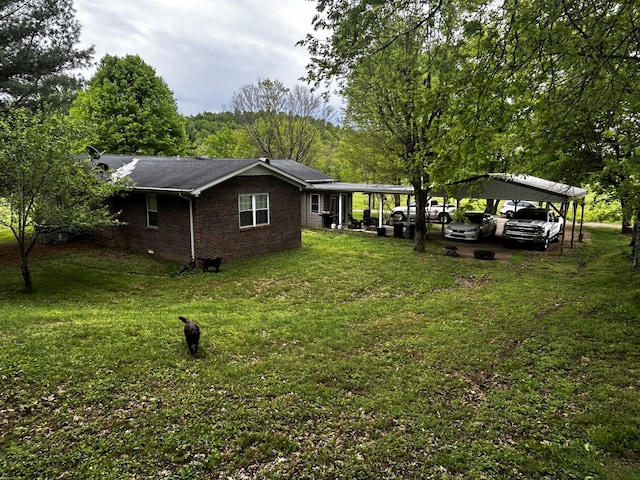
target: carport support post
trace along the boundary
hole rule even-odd
[[[383,227],[383,202],[384,194],[380,193],[379,196],[379,216],[378,227],[381,228]]]
[[[566,229],[566,219],[568,211],[569,206],[568,202],[562,202],[560,214],[563,220],[562,233],[559,240],[560,242],[560,255],[563,255],[564,249],[564,244]],[[571,247],[573,249],[573,230],[572,228]],[[575,213],[574,216],[575,218]]]
[[[410,238],[409,234],[411,221],[410,218],[410,211],[411,195],[407,195],[407,200],[406,204],[407,208],[407,214],[405,219],[406,225],[406,230],[407,238]]]
[[[584,214],[584,209],[585,207],[584,202],[581,202],[581,216],[580,223],[579,238],[579,242],[583,243],[583,234]]]

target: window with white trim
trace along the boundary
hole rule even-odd
[[[270,223],[269,208],[269,198],[268,194],[252,194],[250,195],[239,195],[239,207],[240,227],[249,227],[263,225],[267,225]]]
[[[147,194],[146,199],[147,221],[147,227],[158,227],[158,219],[157,196],[154,194]]]
[[[318,194],[311,194],[310,199],[310,205],[311,213],[320,213],[320,195]]]

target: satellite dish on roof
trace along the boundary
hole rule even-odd
[[[87,148],[87,150],[92,159],[97,160],[101,158],[101,152],[100,152],[94,147],[90,145]]]

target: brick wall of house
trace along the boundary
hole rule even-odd
[[[213,258],[220,256],[227,260],[232,260],[301,247],[301,219],[300,210],[301,194],[298,188],[273,176],[264,175],[235,177],[222,184],[204,192],[194,203],[194,213],[196,228],[196,257]],[[238,195],[269,193],[270,224],[265,226],[239,228]]]
[[[220,256],[226,261],[301,247],[301,194],[298,188],[273,176],[266,175],[237,177],[231,179],[202,193],[199,197],[193,199],[195,234],[195,258],[213,258]],[[112,209],[122,212],[120,219],[127,224],[94,234],[96,242],[104,245],[147,253],[182,264],[187,264],[191,257],[189,217],[189,201],[176,195],[157,195],[158,211],[158,228],[147,227],[146,194],[130,193],[124,197],[115,199]],[[242,194],[253,194],[268,193],[270,205],[270,225],[240,229],[239,218],[238,196]]]
[[[118,219],[126,223],[94,236],[97,242],[108,246],[147,253],[163,258],[181,263],[187,263],[191,257],[190,248],[189,217],[188,200],[177,196],[157,195],[158,213],[158,227],[147,227],[146,194],[130,193],[124,197],[116,199],[112,206],[113,210],[122,212]]]

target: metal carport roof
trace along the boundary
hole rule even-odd
[[[527,200],[541,202],[567,202],[584,198],[587,193],[586,189],[552,181],[529,175],[520,175],[505,173],[487,173],[487,174],[469,178],[448,184],[437,193],[434,189],[433,196],[447,196],[460,199],[465,198],[500,199]]]

